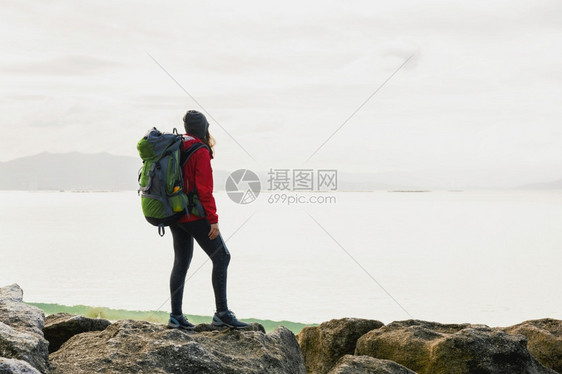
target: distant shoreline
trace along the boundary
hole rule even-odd
[[[430,190],[391,190],[387,192],[407,193],[416,193],[433,192]],[[452,191],[447,191],[450,192]]]
[[[47,315],[59,313],[66,313],[85,316],[91,318],[102,318],[113,321],[129,319],[134,320],[142,320],[157,323],[168,323],[169,313],[164,311],[134,311],[122,309],[116,309],[104,307],[97,307],[81,305],[70,306],[52,303],[44,303],[26,302],[26,304],[34,306],[42,310]],[[317,324],[308,324],[283,320],[283,321],[264,320],[253,318],[241,318],[242,321],[249,323],[258,323],[262,325],[268,333],[283,325],[297,335],[304,327],[313,326],[317,326]],[[187,317],[193,324],[210,323],[213,316],[191,315],[186,314]]]

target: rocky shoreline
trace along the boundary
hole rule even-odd
[[[288,329],[280,327],[268,334],[257,322],[243,330],[217,329],[207,324],[198,324],[194,331],[169,330],[165,325],[143,321],[124,320],[113,322],[62,313],[45,317],[40,309],[23,303],[23,292],[17,284],[0,288],[0,373],[117,373],[282,373],[293,374],[418,373],[422,374],[459,373],[525,373],[550,374],[562,372],[562,321],[551,319],[535,320],[504,328],[470,324],[445,324],[416,320],[396,321],[386,325],[376,320],[349,318],[328,321],[314,327],[306,327],[296,336]]]
[[[462,373],[556,373],[562,371],[562,321],[551,319],[532,320],[506,328],[492,328],[485,325],[465,324],[445,324],[416,320],[398,321],[385,325],[378,321],[360,319],[346,318],[322,323],[317,327],[306,327],[297,336],[308,373],[346,374],[351,373],[410,373],[429,374]]]

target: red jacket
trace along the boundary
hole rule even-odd
[[[186,194],[190,190],[195,187],[201,203],[206,213],[206,217],[211,224],[218,222],[218,216],[216,213],[216,206],[213,194],[213,179],[211,163],[211,159],[213,158],[207,148],[203,147],[194,152],[183,168],[183,172],[184,184],[183,189]],[[194,143],[202,141],[195,137],[185,133],[184,138],[182,151],[186,149]],[[189,222],[205,218],[190,214],[189,218],[185,214],[178,222]]]

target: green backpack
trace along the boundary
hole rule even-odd
[[[137,147],[140,156],[143,161],[143,166],[139,173],[138,179],[140,187],[138,192],[141,197],[142,211],[147,221],[153,225],[158,226],[158,232],[162,237],[165,233],[164,227],[176,222],[186,213],[189,218],[190,213],[197,215],[203,213],[197,195],[190,192],[189,196],[183,192],[183,185],[182,167],[197,149],[208,146],[202,143],[195,143],[181,154],[182,135],[178,134],[176,129],[171,133],[162,133],[154,127],[138,142]]]

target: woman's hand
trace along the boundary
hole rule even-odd
[[[210,240],[214,240],[218,235],[219,234],[219,230],[218,223],[210,224],[211,228],[208,235],[208,236]]]

